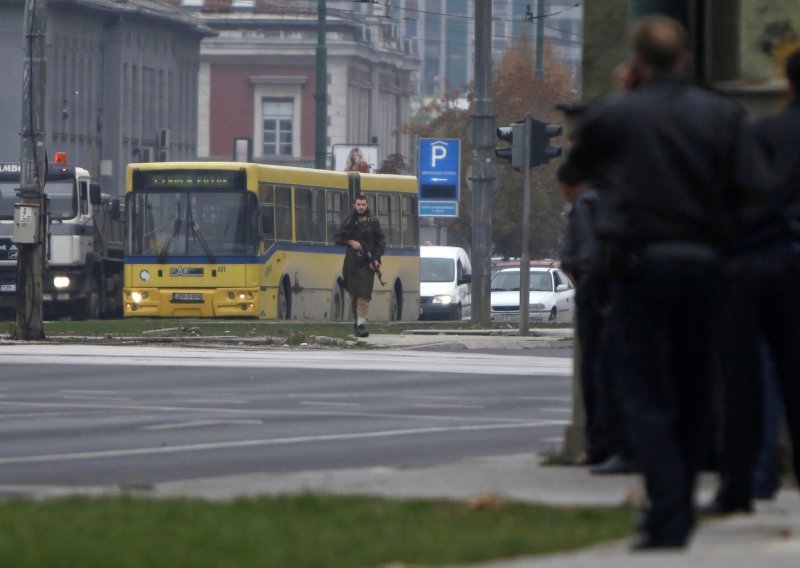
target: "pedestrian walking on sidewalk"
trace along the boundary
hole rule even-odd
[[[342,270],[344,288],[350,295],[354,324],[354,337],[365,337],[369,335],[366,325],[375,277],[381,269],[381,259],[385,250],[385,237],[377,218],[373,217],[369,211],[367,197],[359,196],[354,200],[352,213],[345,221],[335,237],[336,244],[347,247]]]
[[[609,214],[597,221],[601,250],[611,283],[612,326],[622,335],[615,352],[625,423],[635,460],[644,476],[649,505],[638,527],[641,534],[632,549],[677,548],[687,545],[696,522],[692,494],[705,449],[705,427],[710,414],[712,358],[723,287],[723,261],[738,222],[736,205],[747,200],[752,184],[754,152],[747,148],[743,113],[737,104],[694,84],[689,75],[692,65],[686,31],[679,22],[663,16],[652,16],[634,22],[630,65],[641,82],[636,89],[613,98],[586,114],[567,162],[584,182],[603,179],[608,183],[600,188]]]

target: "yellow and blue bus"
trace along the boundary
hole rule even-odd
[[[365,195],[386,236],[386,251],[382,261],[383,286],[376,280],[369,316],[374,320],[416,320],[419,307],[419,262],[417,180],[412,176],[339,172],[236,162],[162,162],[129,164],[126,174],[126,230],[124,315],[130,317],[238,317],[333,321],[350,320],[350,301],[342,286],[343,247],[334,244],[334,235],[351,210],[355,195]]]

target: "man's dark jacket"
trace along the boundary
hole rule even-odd
[[[369,251],[371,259],[380,262],[385,250],[385,237],[378,220],[367,210],[365,215],[360,218],[354,213],[346,219],[340,230],[335,236],[335,243],[346,247],[345,257],[342,271],[345,289],[354,297],[371,300],[375,273],[371,268],[366,256],[348,246],[348,240],[355,240],[359,242]]]
[[[757,142],[762,149],[773,172],[779,189],[772,204],[773,212],[777,212],[787,221],[800,222],[800,98],[795,98],[784,112],[760,120],[752,126],[752,132]]]
[[[751,138],[743,136],[744,116],[739,105],[692,83],[683,77],[666,73],[656,75],[633,91],[610,100],[590,113],[577,133],[577,141],[567,160],[583,180],[607,179],[607,214],[598,219],[598,232],[606,239],[635,246],[666,242],[679,242],[704,244],[716,249],[725,249],[738,230],[742,216],[755,215],[762,203],[763,167],[754,168],[755,146]]]

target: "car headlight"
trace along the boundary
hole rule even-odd
[[[53,284],[55,288],[60,289],[68,288],[71,282],[69,276],[55,276],[53,279]]]
[[[433,296],[432,303],[445,305],[449,304],[453,301],[452,300],[451,296],[447,295],[441,295],[437,296]]]
[[[542,311],[546,309],[545,305],[541,303],[535,303],[530,305],[530,310],[533,310]]]

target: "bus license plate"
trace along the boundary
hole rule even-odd
[[[202,293],[177,293],[173,293],[172,301],[178,303],[203,303],[203,297]]]
[[[16,292],[16,284],[2,284],[4,285],[0,285],[0,292]]]

